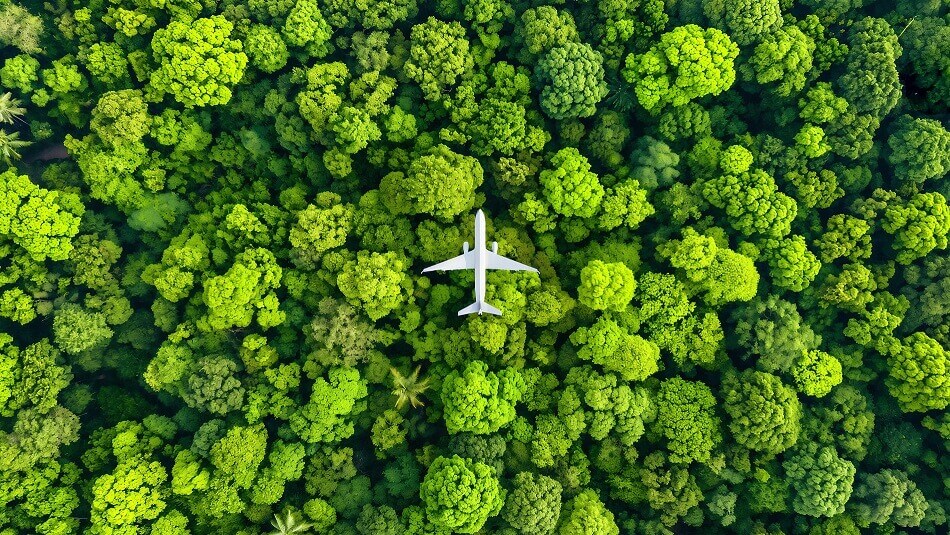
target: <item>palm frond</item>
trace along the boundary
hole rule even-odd
[[[401,410],[408,402],[414,409],[422,406],[425,404],[418,398],[429,388],[430,378],[420,380],[419,375],[421,367],[417,366],[413,373],[407,377],[402,375],[396,368],[391,368],[394,386],[393,394],[397,396],[395,407]]]
[[[17,149],[21,149],[30,146],[32,142],[19,139],[19,132],[8,133],[4,130],[0,129],[0,156],[9,166],[15,160],[21,158],[21,156]]]
[[[285,509],[283,516],[276,514],[274,519],[271,523],[275,530],[268,535],[281,535],[300,534],[307,533],[312,526],[298,518],[296,514],[291,509]]]
[[[26,114],[26,109],[21,106],[21,101],[12,97],[10,91],[0,95],[0,123],[13,123],[15,119],[24,122],[19,118]]]

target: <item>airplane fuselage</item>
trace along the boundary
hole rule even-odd
[[[475,221],[474,251],[475,255],[474,267],[475,283],[475,302],[480,304],[484,303],[486,283],[486,250],[487,252],[486,241],[485,218],[482,211],[478,210],[476,214]]]

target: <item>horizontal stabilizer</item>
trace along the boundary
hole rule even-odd
[[[459,316],[475,313],[481,314],[486,313],[501,316],[502,314],[500,310],[484,302],[476,302],[462,309],[458,313]]]

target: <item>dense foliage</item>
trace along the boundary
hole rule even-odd
[[[76,0],[0,0],[0,535],[243,535],[303,533],[338,535],[580,535],[948,533],[950,521],[950,3],[936,0]],[[471,301],[472,272],[420,273],[471,242],[473,211],[483,209],[499,253],[538,268],[541,273],[490,271],[486,298],[503,316],[456,316]]]

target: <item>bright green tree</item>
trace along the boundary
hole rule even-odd
[[[601,54],[585,43],[569,42],[551,49],[540,58],[535,67],[535,78],[540,88],[540,104],[543,111],[550,117],[556,120],[592,116],[596,111],[596,105],[608,94],[607,86],[604,80],[603,60]]]
[[[788,26],[768,33],[755,48],[749,61],[743,65],[741,71],[744,77],[763,85],[778,82],[773,91],[780,96],[789,96],[799,92],[804,88],[811,70],[815,43],[796,26]]]
[[[18,175],[14,169],[10,169],[0,175],[0,237],[7,237],[20,246],[36,261],[42,261],[48,258],[54,260],[65,260],[72,249],[71,239],[79,232],[79,224],[84,208],[76,195],[41,188],[33,183],[26,175]]]
[[[151,93],[159,97],[164,94],[169,94],[187,108],[225,104],[232,98],[231,88],[242,78],[247,61],[241,42],[230,38],[233,25],[223,16],[215,15],[208,18],[201,18],[188,22],[173,20],[167,27],[157,30],[152,38],[151,49],[158,66],[151,74],[148,88]]]
[[[568,147],[560,150],[552,156],[550,161],[552,168],[543,170],[539,177],[545,197],[557,213],[566,216],[573,216],[585,218],[592,217],[597,212],[605,192],[596,174],[590,171],[590,162],[575,148]]]
[[[923,332],[915,332],[901,342],[893,344],[888,356],[888,364],[890,372],[887,384],[891,393],[905,412],[923,412],[942,409],[950,405],[950,353],[938,342]]]
[[[739,374],[729,375],[723,383],[724,407],[730,417],[729,428],[737,443],[750,449],[768,454],[778,454],[793,446],[798,439],[800,428],[801,407],[795,391],[784,383],[775,375],[755,370],[747,370]]]
[[[619,535],[620,531],[615,521],[613,513],[608,510],[594,491],[590,489],[585,489],[566,504],[562,512],[562,519],[558,531],[558,535]]]
[[[336,443],[353,435],[354,431],[353,417],[366,407],[360,400],[368,395],[366,383],[355,368],[331,368],[327,374],[327,378],[319,377],[314,381],[309,401],[289,418],[290,428],[304,441],[310,443]]]
[[[710,388],[702,382],[685,380],[677,377],[662,381],[656,398],[657,416],[655,424],[658,430],[666,439],[671,461],[675,463],[708,462],[711,458],[713,451],[721,441],[720,422],[714,411],[717,402]]]
[[[894,236],[894,248],[897,252],[895,258],[897,262],[906,265],[936,249],[945,249],[948,245],[948,234],[950,234],[950,208],[945,197],[938,192],[916,193],[908,201],[889,204],[884,212],[881,228],[886,232]]]
[[[795,363],[791,371],[797,387],[799,391],[806,395],[817,397],[822,397],[828,394],[833,387],[841,383],[842,379],[842,368],[839,360],[826,352],[818,350],[806,350]]]
[[[606,317],[601,317],[590,327],[581,327],[571,334],[570,339],[572,343],[579,347],[577,356],[601,366],[606,370],[616,372],[626,381],[641,381],[658,371],[660,351],[656,344],[630,332],[616,322]]]
[[[606,263],[600,260],[591,260],[581,271],[578,292],[578,298],[580,302],[594,310],[605,310],[622,311],[632,299],[637,285],[632,271],[622,262]]]
[[[736,75],[733,64],[740,50],[726,34],[715,28],[704,29],[694,24],[677,27],[661,36],[660,41],[644,54],[632,54],[628,56],[622,73],[624,78],[633,85],[639,104],[652,113],[657,113],[668,105],[681,106],[697,98],[707,95],[718,95],[733,85]]]
[[[482,463],[468,460],[455,455],[451,457],[438,457],[432,462],[420,487],[419,494],[425,508],[426,517],[435,527],[455,533],[469,534],[478,532],[490,517],[498,514],[503,504],[503,496],[494,469]]]
[[[360,251],[356,259],[347,262],[335,280],[340,290],[352,304],[363,309],[372,320],[378,320],[396,309],[407,301],[411,285],[410,280],[404,271],[406,266],[402,257],[394,252],[381,253]]]
[[[456,153],[445,145],[440,144],[413,159],[404,173],[397,171],[385,175],[380,184],[380,191],[384,203],[394,214],[430,214],[444,221],[448,221],[473,207],[475,199],[475,190],[483,183],[483,170],[477,159]]]
[[[453,371],[446,376],[442,384],[441,397],[444,407],[444,420],[449,433],[469,432],[479,434],[493,433],[506,426],[515,418],[515,406],[523,397],[526,386],[524,380],[518,371],[510,368],[503,369],[497,373],[488,371],[488,365],[481,361],[475,360],[469,362],[461,372]]]

